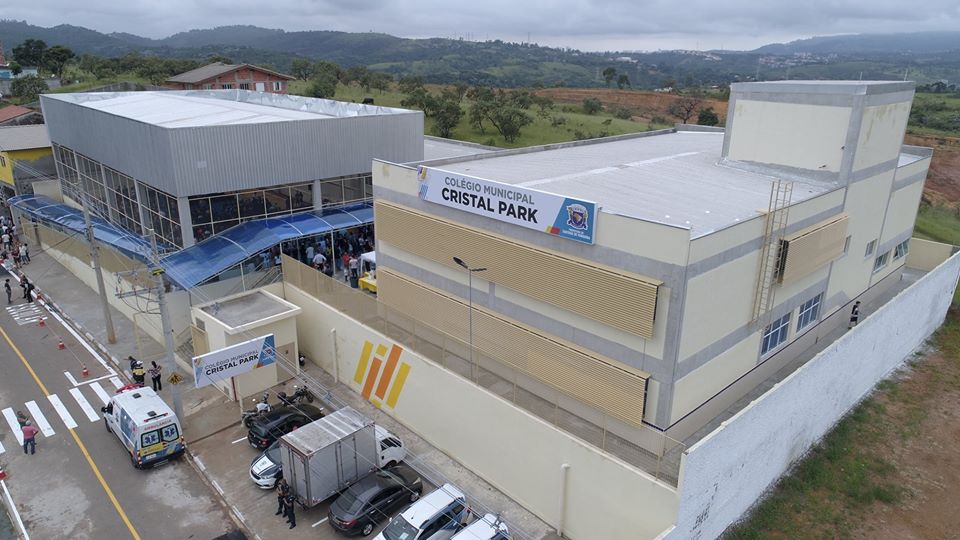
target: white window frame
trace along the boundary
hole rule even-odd
[[[775,351],[788,341],[792,312],[788,312],[787,314],[769,324],[764,330],[761,341],[761,356],[765,356]]]
[[[233,84],[231,83],[222,83],[221,85],[221,89],[233,89]]]
[[[801,305],[798,312],[797,331],[798,332],[808,327],[819,320],[819,317],[823,293],[821,293],[808,300]]]
[[[276,92],[281,92],[283,89],[282,84],[283,86],[283,81],[272,81],[273,91]]]
[[[852,236],[848,235],[845,239],[844,247],[843,252],[844,255],[848,254],[850,245],[851,245]]]
[[[877,242],[876,238],[867,244],[865,252],[864,258],[870,258],[874,253],[876,248]]]
[[[873,273],[877,273],[887,266],[890,256],[890,252],[885,252],[877,257],[874,264]]]
[[[894,252],[893,260],[895,261],[900,259],[906,256],[909,252],[909,239],[902,242],[895,247]]]
[[[239,89],[244,90],[249,90],[250,88],[250,83],[248,82],[240,82],[242,83],[238,83]]]

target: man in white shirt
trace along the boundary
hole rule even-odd
[[[326,261],[326,257],[321,253],[317,252],[314,256],[312,260],[314,268],[320,270]]]

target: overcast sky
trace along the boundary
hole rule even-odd
[[[928,0],[918,5],[900,0],[479,0],[37,0],[4,0],[1,17],[46,26],[68,23],[106,32],[123,31],[158,39],[185,30],[236,24],[249,24],[287,30],[336,30],[356,32],[375,31],[405,37],[446,37],[479,40],[531,41],[544,45],[592,50],[719,49],[750,49],[765,44],[819,35],[960,29],[960,0]]]

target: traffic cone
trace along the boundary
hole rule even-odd
[[[7,476],[6,472],[2,469],[0,469],[0,480],[4,480],[8,477]]]
[[[65,349],[65,345],[62,339],[63,338],[58,338],[58,349],[63,350]]]
[[[41,327],[45,327],[45,318],[43,317],[41,317],[39,321],[39,326]]]
[[[88,368],[84,365],[82,367],[82,377],[86,378],[89,376],[89,372]]]

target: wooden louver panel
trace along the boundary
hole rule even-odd
[[[782,270],[780,277],[782,283],[790,283],[816,270],[841,255],[844,249],[848,222],[848,217],[844,216],[832,218],[801,231],[785,239],[782,246],[781,257],[786,257],[781,263]]]
[[[458,270],[452,259],[456,255],[475,267],[486,267],[483,278],[531,297],[647,339],[652,339],[659,281],[602,268],[434,217],[430,217],[379,200],[375,206],[377,238],[401,249]]]
[[[541,334],[520,324],[495,315],[474,305],[473,322],[473,342],[476,350],[489,357],[512,367],[570,396],[632,425],[638,425],[642,422],[647,378],[647,374],[631,368],[617,366],[613,360],[606,360]],[[378,292],[380,301],[466,343],[468,338],[469,305],[455,298],[402,276],[386,268],[379,268],[378,273]]]

